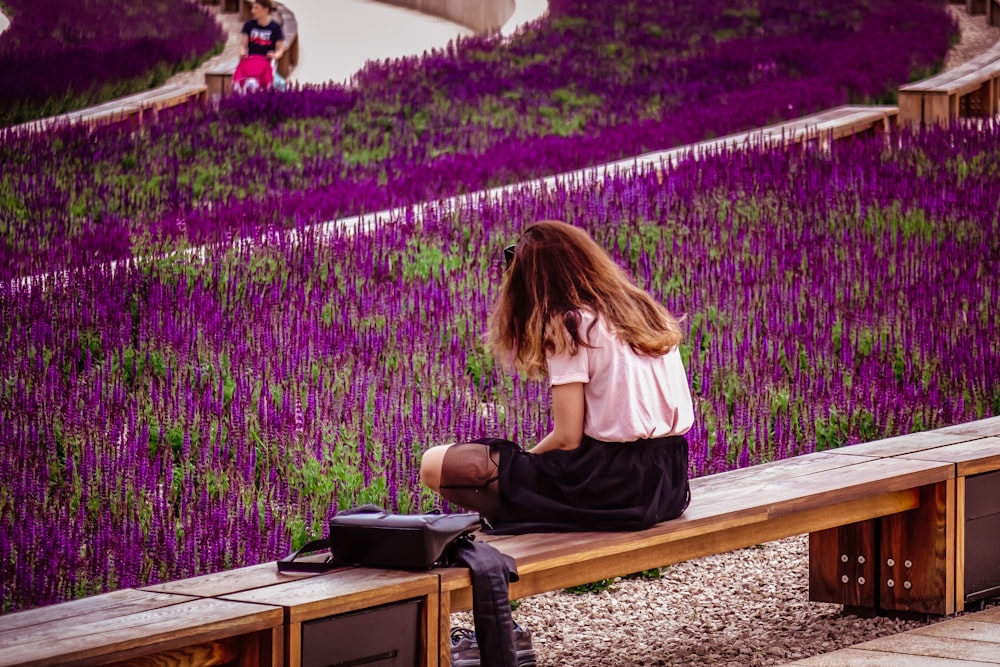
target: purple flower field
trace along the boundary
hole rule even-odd
[[[147,232],[186,237],[196,244],[224,238],[250,224],[292,227],[297,219],[334,219],[545,176],[760,126],[849,102],[892,100],[897,86],[938,68],[957,29],[940,0],[843,0],[834,7],[805,0],[552,0],[550,15],[507,41],[497,37],[472,38],[424,56],[371,64],[358,74],[351,88],[332,86],[228,100],[219,109],[169,114],[148,128],[73,129],[36,136],[0,136],[0,279],[129,255],[136,238]]]
[[[3,0],[4,13],[12,20],[10,29],[0,36],[0,127],[80,108],[159,85],[174,72],[188,68],[222,48],[226,38],[216,21],[195,2],[189,0]]]
[[[485,318],[500,279],[498,251],[529,221],[555,217],[583,225],[672,310],[688,314],[683,352],[696,400],[697,423],[690,435],[693,475],[1000,414],[1000,284],[1000,125],[991,124],[837,143],[827,152],[816,149],[722,153],[666,171],[620,174],[598,182],[569,183],[537,195],[526,190],[455,210],[429,208],[365,234],[321,233],[302,218],[296,235],[274,231],[250,244],[225,245],[204,256],[157,254],[174,246],[150,238],[139,249],[158,259],[73,270],[60,280],[5,281],[0,288],[3,351],[0,405],[0,611],[23,609],[96,592],[177,578],[273,559],[321,528],[334,508],[372,501],[407,512],[436,503],[417,483],[419,454],[429,445],[493,434],[531,444],[547,430],[547,390],[493,366],[481,343]]]

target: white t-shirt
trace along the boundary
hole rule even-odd
[[[694,418],[692,401],[685,370],[677,348],[661,357],[649,357],[637,354],[628,345],[618,340],[608,328],[603,318],[599,318],[588,338],[588,331],[596,316],[581,309],[580,337],[594,347],[580,347],[574,356],[567,351],[547,357],[549,378],[552,385],[583,382],[585,406],[584,434],[598,440],[610,442],[624,442],[670,435],[682,435],[691,428]]]

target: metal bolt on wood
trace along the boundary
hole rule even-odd
[[[889,579],[887,582],[887,586],[890,588],[893,588],[895,584],[893,579]]]
[[[895,563],[894,559],[890,558],[887,561],[887,565],[890,567],[894,567]]]

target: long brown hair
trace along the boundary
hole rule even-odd
[[[672,350],[682,338],[678,319],[646,292],[635,285],[626,274],[584,230],[560,221],[542,221],[525,228],[516,244],[513,259],[505,273],[500,295],[489,318],[488,344],[497,359],[508,360],[531,377],[541,377],[547,373],[546,354],[569,349],[574,355],[580,347],[589,347],[580,330],[579,310],[585,310],[602,317],[619,340],[628,344],[638,355],[660,356]]]

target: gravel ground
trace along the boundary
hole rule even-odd
[[[808,602],[808,537],[796,537],[665,567],[659,580],[616,580],[611,589],[598,593],[575,594],[559,591],[523,599],[513,618],[532,632],[539,667],[696,666],[754,667],[783,664],[944,620],[938,618],[906,620],[883,617],[865,618],[842,614],[842,605]],[[451,624],[473,627],[470,613],[453,614]]]
[[[963,5],[952,5],[948,6],[949,11],[958,21],[961,34],[961,41],[950,51],[945,60],[944,69],[949,70],[967,61],[990,48],[1000,40],[1000,26],[988,26],[985,15],[970,16],[965,10]]]

